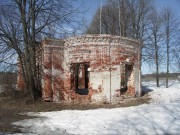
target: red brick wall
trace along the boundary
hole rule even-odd
[[[93,36],[88,37],[84,36],[83,37],[70,39],[65,42],[65,55],[68,54],[65,58],[67,62],[67,64],[70,63],[79,63],[86,62],[90,63],[91,72],[98,72],[109,71],[111,67],[111,72],[112,70],[116,70],[118,69],[112,67],[116,66],[121,64],[119,63],[129,63],[133,65],[133,66],[139,61],[136,57],[138,53],[139,46],[137,42],[132,40],[126,39],[122,39],[118,37],[108,36],[109,37]],[[88,96],[90,96],[89,99],[91,99],[91,96],[96,93],[101,93],[102,89],[104,89],[101,84],[100,82],[97,88],[93,88],[93,83],[97,83],[95,82],[89,82],[89,89],[90,91]],[[130,92],[130,95],[135,95],[135,86],[131,84],[128,88],[128,95]],[[98,81],[102,78],[99,76],[101,78],[97,78],[97,82]],[[72,85],[67,83],[65,85],[67,86]],[[101,90],[98,89],[101,87]]]
[[[43,96],[44,100],[53,101],[64,100],[64,93],[63,95],[64,87],[64,67],[63,69],[64,54],[63,45],[62,41],[53,40],[49,39],[50,40],[45,40],[44,39],[42,49],[43,47],[42,71],[42,86]]]
[[[119,66],[123,63],[128,63],[133,65],[133,69],[139,65],[139,61],[137,57],[140,49],[140,47],[137,41],[116,36],[102,35],[89,35],[87,36],[77,37],[68,39],[63,42],[63,44],[61,40],[45,40],[43,43],[44,48],[43,57],[43,79],[42,77],[43,97],[44,99],[57,101],[65,100],[84,99],[93,100],[92,95],[98,95],[94,98],[98,98],[103,100],[109,97],[109,93],[113,97],[113,96],[118,95],[117,92],[120,87],[120,81],[114,82],[110,82],[109,80],[117,81],[115,75],[120,78],[120,70]],[[89,94],[85,96],[77,95],[74,90],[75,86],[70,82],[74,82],[70,68],[73,63],[82,63],[86,62],[90,64],[89,73],[90,71]],[[128,86],[128,94],[133,95],[135,94],[134,75],[133,73],[129,81],[131,85]],[[85,83],[82,77],[82,85]],[[112,95],[109,92],[108,89],[111,89]],[[111,76],[111,72],[113,73]]]

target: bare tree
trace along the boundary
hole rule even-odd
[[[20,45],[17,45],[18,42],[20,42],[20,33],[21,33],[18,29],[20,25],[19,25],[20,23],[16,17],[15,7],[9,4],[5,5],[1,5],[0,16],[0,52],[0,63],[3,68],[2,70],[10,69],[15,66],[17,65],[13,62],[17,57],[16,49],[19,54],[21,50],[21,49]]]
[[[155,65],[156,77],[156,83],[158,88],[159,86],[159,74],[160,64],[162,63],[163,57],[163,48],[162,43],[161,45],[163,39],[162,26],[162,22],[161,15],[157,13],[156,9],[155,11],[154,9],[149,17],[149,29],[147,31],[146,39],[145,44],[145,48],[144,54],[145,52],[144,58],[145,56],[146,62],[148,62],[151,66],[151,68],[155,68],[152,66]]]
[[[166,88],[168,88],[169,74],[170,62],[170,58],[172,61],[173,55],[173,49],[176,52],[175,50],[177,49],[178,50],[178,48],[179,44],[177,44],[177,40],[179,35],[178,34],[178,24],[177,20],[174,15],[172,10],[169,8],[164,8],[162,12],[163,21],[164,29],[165,38],[166,50]],[[175,47],[176,49],[174,49]]]
[[[131,23],[129,24],[133,27],[130,27],[130,32],[128,33],[132,35],[130,36],[135,39],[142,40],[143,42],[144,38],[144,35],[148,25],[148,21],[150,13],[153,9],[149,0],[137,0],[139,1],[130,0],[129,4],[130,12],[130,19],[131,17],[130,21]]]
[[[74,8],[72,2],[68,0],[67,1],[61,0],[11,0],[9,3],[5,2],[1,9],[0,16],[1,17],[0,24],[0,34],[1,46],[5,48],[10,49],[10,52],[14,51],[18,55],[20,66],[26,86],[26,90],[30,91],[32,96],[34,100],[38,99],[41,95],[41,91],[39,73],[39,66],[37,65],[36,52],[39,47],[38,41],[43,37],[49,36],[49,29],[54,27],[58,27],[58,30],[56,32],[64,30],[64,26],[74,28],[78,21],[75,20],[75,15],[79,15],[80,7]]]
[[[102,8],[101,15],[101,34],[109,34],[116,35],[118,32],[118,20],[117,16],[116,16],[118,12],[117,11],[116,7],[114,7],[111,3],[107,3],[109,4],[103,6]],[[86,33],[93,34],[99,34],[100,28],[100,11],[101,9],[99,8],[96,13],[89,27],[88,29],[87,27]]]
[[[148,20],[147,22],[147,20],[151,10],[152,9],[151,4],[149,0],[141,0],[137,1],[131,0],[108,0],[106,4],[106,5],[103,6],[102,11],[102,31],[104,34],[108,34],[125,36],[143,41],[144,32],[145,32]],[[100,10],[99,8],[93,19],[86,33],[94,33],[98,34],[99,32],[99,18]]]

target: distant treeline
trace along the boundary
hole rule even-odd
[[[155,78],[156,76],[156,74],[144,74],[146,75],[142,75],[142,79],[147,78]],[[180,73],[169,73],[169,77],[172,78],[177,78],[179,75],[180,77]],[[166,77],[166,73],[160,73],[159,76],[161,78],[165,78]]]

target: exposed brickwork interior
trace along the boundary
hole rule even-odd
[[[41,55],[42,67],[42,91],[43,99],[47,101],[71,101],[75,100],[97,102],[113,102],[117,98],[124,94],[127,94],[133,96],[140,95],[141,91],[140,78],[140,55],[141,47],[138,41],[122,37],[117,36],[105,35],[82,35],[84,36],[70,38],[65,40],[50,39],[46,39],[42,41]],[[19,88],[22,86],[18,86]]]

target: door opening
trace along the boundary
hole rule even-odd
[[[89,63],[73,63],[71,66],[71,74],[72,72],[71,79],[71,90],[72,88],[75,92],[76,93],[82,95],[88,95],[89,91],[88,91],[89,75],[88,69],[89,67]]]
[[[121,67],[121,89],[120,87],[121,94],[124,94],[128,89],[128,81],[130,76],[132,72],[132,68],[133,70],[132,65],[127,64],[123,64]]]

